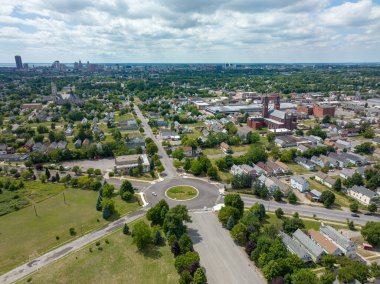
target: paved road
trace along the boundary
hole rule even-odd
[[[348,218],[354,221],[354,223],[364,225],[366,222],[371,221],[379,222],[380,218],[375,216],[370,216],[362,214],[359,214],[359,218],[351,216],[351,212],[347,211],[326,209],[325,208],[308,206],[302,205],[294,205],[286,203],[279,203],[274,201],[270,201],[259,199],[252,197],[248,197],[244,196],[242,198],[245,204],[245,206],[250,207],[256,202],[264,204],[265,208],[269,211],[274,211],[278,208],[282,208],[285,213],[294,214],[292,213],[297,212],[303,216],[313,217],[314,213],[321,221],[322,219],[341,222],[346,222]]]
[[[151,129],[146,118],[143,115],[137,105],[136,106],[135,104],[134,109],[138,118],[142,121],[142,125],[144,129],[146,135],[150,137],[156,144],[158,147],[158,154],[160,158],[160,160],[163,165],[165,169],[166,177],[169,178],[177,177],[179,176],[176,170],[173,165],[172,161],[167,154],[159,140],[156,138]]]
[[[109,224],[103,228],[93,232],[87,234],[77,239],[59,247],[45,254],[40,256],[29,262],[19,266],[12,270],[7,273],[0,276],[0,283],[11,283],[15,282],[32,273],[36,271],[42,267],[51,263],[59,259],[72,252],[84,247],[86,245],[114,231],[122,226],[127,222],[128,223],[133,221],[144,215],[146,211],[140,210],[125,217],[113,222]]]
[[[155,204],[162,199],[164,199],[168,202],[169,206],[174,206],[180,204],[184,204],[190,209],[198,209],[206,207],[211,208],[218,202],[220,197],[217,184],[208,182],[200,179],[193,178],[189,178],[177,177],[179,178],[165,179],[164,181],[151,185],[143,190],[143,191],[150,206]],[[178,185],[187,185],[192,186],[198,189],[199,195],[195,198],[191,200],[185,201],[178,201],[170,199],[165,195],[165,191],[169,188]],[[152,192],[156,192],[157,196],[152,195]]]
[[[200,254],[201,262],[201,266],[205,268],[209,284],[233,284],[256,283],[254,284],[266,283],[261,277],[255,266],[248,258],[244,251],[234,243],[228,231],[223,229],[216,216],[213,212],[191,212],[192,223],[187,224],[189,229],[189,233],[194,243],[194,249]]]

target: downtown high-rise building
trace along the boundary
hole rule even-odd
[[[21,56],[17,55],[15,56],[16,68],[18,69],[22,69],[23,67]]]

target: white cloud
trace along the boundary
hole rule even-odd
[[[380,61],[378,49],[380,38],[380,5],[370,0],[359,0],[355,2],[346,2],[336,6],[329,0],[203,0],[80,0],[3,0],[0,16],[0,61],[7,62],[12,60],[14,53],[19,53],[24,57],[24,61],[43,62],[58,60],[71,62],[79,57],[85,60],[104,62],[226,62],[251,62],[360,61]],[[366,52],[359,52],[362,48]]]

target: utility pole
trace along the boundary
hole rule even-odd
[[[66,204],[65,193],[63,191],[63,196],[64,204]]]
[[[38,215],[35,204],[33,204],[34,209],[36,217],[37,215],[38,217]]]

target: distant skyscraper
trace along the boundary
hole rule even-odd
[[[15,56],[16,68],[18,69],[22,69],[23,67],[21,56],[17,55]]]

